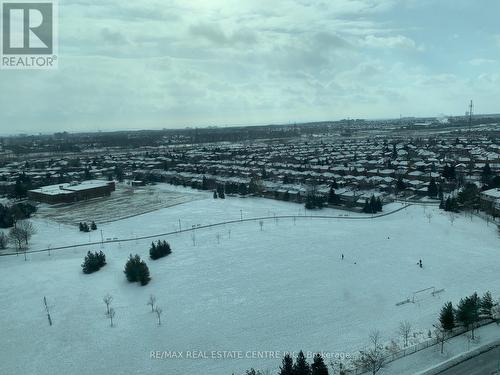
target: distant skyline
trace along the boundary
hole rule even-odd
[[[0,71],[0,134],[36,133],[128,130],[262,124],[324,121],[345,118],[397,118],[403,116],[431,117],[464,115],[470,100],[474,100],[476,113],[498,113],[500,93],[500,26],[497,19],[500,9],[499,0],[365,0],[295,1],[139,0],[134,2],[85,0],[59,0],[59,69],[52,71]]]

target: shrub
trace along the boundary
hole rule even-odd
[[[136,254],[135,256],[130,255],[128,260],[125,266],[124,272],[128,281],[131,282],[139,282],[143,286],[148,284],[151,278],[150,276],[149,269],[146,263],[142,260],[141,260],[140,256]]]
[[[106,264],[106,259],[105,255],[102,251],[93,253],[89,251],[86,256],[85,255],[84,261],[81,266],[82,266],[83,271],[85,274],[89,274],[97,271],[101,268]]]
[[[172,253],[169,243],[165,241],[158,240],[157,243],[152,243],[150,250],[150,258],[154,260],[164,257]]]

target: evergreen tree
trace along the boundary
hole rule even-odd
[[[456,175],[455,166],[453,166],[445,165],[443,171],[442,175],[445,179],[450,180],[452,180],[456,178]]]
[[[311,366],[311,375],[328,375],[328,369],[322,357],[319,353],[314,356],[313,362]]]
[[[381,200],[380,197],[377,197],[376,202],[376,212],[381,212],[383,209],[383,205]]]
[[[491,178],[493,174],[490,166],[489,163],[485,163],[487,164],[483,167],[481,175],[481,180],[483,184],[489,184]]]
[[[311,370],[302,350],[301,350],[298,355],[295,363],[293,368],[294,370],[293,374],[296,375],[309,375],[311,374]]]
[[[338,189],[338,185],[335,179],[333,179],[331,184],[331,188],[336,189]]]
[[[393,148],[391,157],[393,158],[391,159],[396,159],[397,157],[397,153],[396,144],[393,144]]]
[[[331,204],[335,205],[338,204],[340,199],[339,198],[335,191],[333,184],[332,185],[330,188],[328,199],[328,203]]]
[[[202,181],[202,190],[208,190],[208,183],[207,179],[203,174]]]
[[[97,226],[95,222],[93,221],[91,222],[91,226],[90,228],[92,231],[97,230]]]
[[[480,300],[475,292],[474,294],[461,300],[457,308],[456,317],[457,321],[467,328],[467,329],[472,328],[472,337],[474,340],[474,332],[475,324],[479,319],[479,310]]]
[[[430,183],[429,183],[427,192],[429,197],[435,198],[436,197],[438,193],[438,189],[434,178],[431,178]]]
[[[141,259],[139,255],[132,256],[131,253],[125,267],[124,272],[128,281],[131,282],[140,282],[141,285],[145,285],[151,280],[149,270],[145,262]]]
[[[365,201],[363,209],[364,214],[365,213],[371,213],[371,211],[370,202],[368,198],[366,198]]]
[[[213,198],[216,199],[218,198],[217,191],[214,190],[213,194]]]
[[[444,200],[444,194],[442,184],[439,184],[438,191],[438,197],[441,201]]]
[[[377,211],[377,203],[376,199],[374,195],[372,195],[370,199],[370,213],[376,213]]]
[[[455,317],[453,307],[451,302],[448,302],[443,306],[441,310],[439,319],[441,327],[446,331],[452,331],[455,326]]]
[[[224,185],[218,185],[217,190],[218,195],[220,199],[225,199],[225,192]]]
[[[89,274],[97,271],[101,268],[106,264],[106,259],[104,254],[101,250],[98,254],[97,252],[93,253],[89,251],[88,252],[86,256],[85,255],[84,261],[81,266],[84,274]]]
[[[488,290],[483,296],[480,301],[480,314],[485,317],[491,319],[492,319],[492,314],[493,302],[491,294]]]
[[[407,188],[406,184],[403,180],[403,176],[399,175],[397,181],[396,186],[398,191],[401,191],[406,189]]]
[[[80,222],[79,225],[79,229],[80,231],[84,231],[84,226],[82,222]]]
[[[164,257],[172,253],[171,248],[169,244],[165,241],[158,240],[156,244],[153,242],[150,248],[150,258],[154,260]]]
[[[279,375],[294,375],[293,364],[293,360],[291,356],[288,353],[283,357],[282,364],[280,367],[280,370]]]

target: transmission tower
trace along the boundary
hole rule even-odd
[[[469,109],[468,114],[469,112],[469,132],[471,131],[472,123],[472,119],[473,115],[474,107],[473,101],[471,100],[469,105]]]

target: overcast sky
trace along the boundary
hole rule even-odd
[[[54,71],[0,71],[0,133],[165,128],[192,126],[297,122],[347,118],[383,118],[405,116],[464,114],[468,101],[474,98],[477,113],[500,113],[500,2],[496,0],[237,0],[233,1],[211,0],[61,0],[59,8],[59,68]]]

